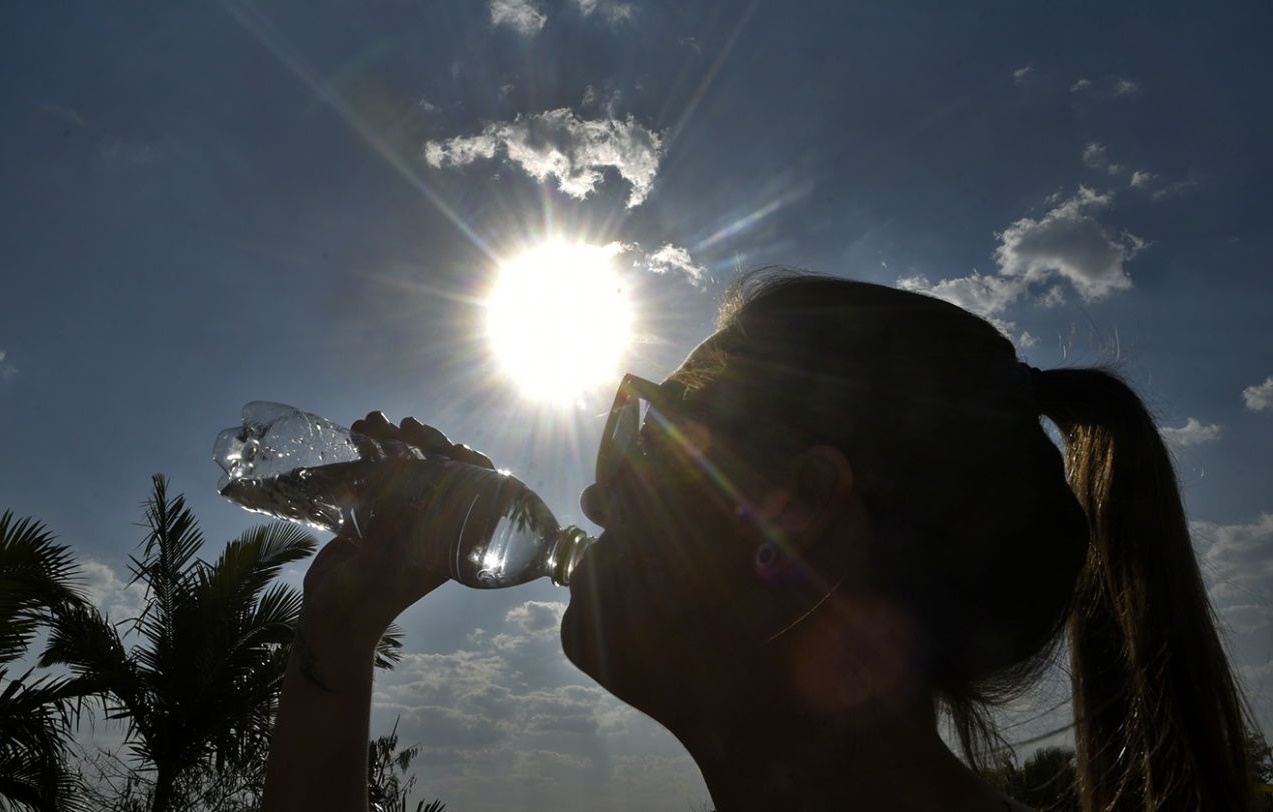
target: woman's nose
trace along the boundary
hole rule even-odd
[[[580,506],[585,516],[591,521],[601,527],[605,527],[605,501],[597,484],[588,485],[581,493]]]

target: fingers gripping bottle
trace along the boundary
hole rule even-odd
[[[370,495],[370,485],[387,465],[397,466],[393,493],[401,495],[403,511],[426,511],[455,521],[436,521],[437,526],[452,527],[451,538],[420,538],[420,544],[447,544],[445,575],[472,588],[501,588],[520,584],[544,576],[563,586],[591,540],[577,526],[562,528],[539,496],[515,477],[499,471],[427,454],[398,442],[379,443],[319,417],[285,405],[257,401],[244,406],[242,426],[223,430],[217,437],[212,458],[225,471],[217,488],[224,497],[249,510],[331,531],[341,531],[349,521],[357,533],[359,509]]]

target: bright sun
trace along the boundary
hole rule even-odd
[[[563,402],[573,400],[588,389],[616,379],[618,362],[628,343],[632,324],[631,308],[613,264],[619,247],[553,242],[539,244],[503,264],[487,300],[487,332],[495,357],[524,393],[536,399]]]

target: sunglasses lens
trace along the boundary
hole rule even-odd
[[[649,401],[635,393],[630,386],[625,385],[618,394],[610,417],[607,435],[603,437],[597,465],[597,481],[601,482],[613,475],[625,457],[629,457],[640,445],[640,433],[650,409]]]
[[[629,394],[621,405],[616,421],[613,435],[610,439],[611,445],[617,456],[622,456],[634,446],[640,429],[642,415],[641,402],[636,396]]]

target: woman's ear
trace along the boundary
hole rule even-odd
[[[815,543],[825,530],[836,523],[850,507],[849,498],[853,491],[854,479],[852,468],[842,451],[832,446],[818,445],[807,448],[792,460],[780,485],[765,498],[757,512],[768,525],[782,534],[788,544],[796,548],[804,548]]]

